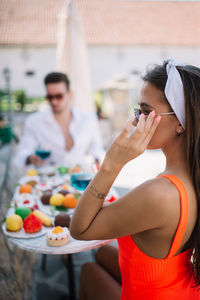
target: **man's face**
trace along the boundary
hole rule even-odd
[[[46,98],[50,104],[54,113],[60,113],[68,107],[70,102],[71,95],[70,91],[68,91],[66,86],[64,82],[61,82],[57,83],[50,83],[46,85],[46,87],[47,93]]]

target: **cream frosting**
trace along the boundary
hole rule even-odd
[[[51,240],[60,240],[66,238],[69,234],[69,229],[66,227],[62,227],[63,231],[64,232],[60,232],[56,234],[54,233],[53,232],[54,228],[51,229],[47,234],[47,238]]]
[[[36,201],[33,195],[24,193],[23,194],[19,194],[16,196],[15,197],[15,201],[17,206],[20,207],[29,207],[27,208],[33,207],[36,203]],[[26,203],[23,202],[27,200],[28,201],[27,203],[25,202]]]
[[[51,173],[55,173],[55,167],[51,166],[46,165],[48,166],[43,166],[38,169],[38,173],[44,175],[42,176],[47,175]]]
[[[52,178],[47,181],[47,185],[48,184],[53,188],[63,184],[64,182],[63,178],[55,177],[56,178]]]
[[[50,184],[46,183],[40,183],[36,185],[36,190],[39,192],[44,192],[48,190],[51,190],[52,188]]]

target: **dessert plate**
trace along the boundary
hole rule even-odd
[[[5,221],[2,225],[2,229],[4,234],[10,237],[17,238],[22,238],[27,239],[39,237],[46,234],[49,230],[49,227],[46,227],[42,226],[42,228],[39,232],[33,233],[26,233],[24,229],[23,230],[23,226],[21,230],[15,232],[9,231],[8,232],[6,228],[6,224]]]

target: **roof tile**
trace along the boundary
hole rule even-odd
[[[125,0],[73,0],[77,7],[82,17],[88,44],[93,45],[171,45],[196,46],[200,45],[200,2],[147,1]],[[63,6],[65,0],[0,0],[0,44],[5,45],[32,45],[39,46],[50,45],[54,46],[56,43],[57,17]]]

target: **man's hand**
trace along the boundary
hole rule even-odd
[[[27,166],[28,164],[32,164],[38,167],[44,165],[44,162],[39,156],[35,155],[31,155],[27,158],[26,162]]]

